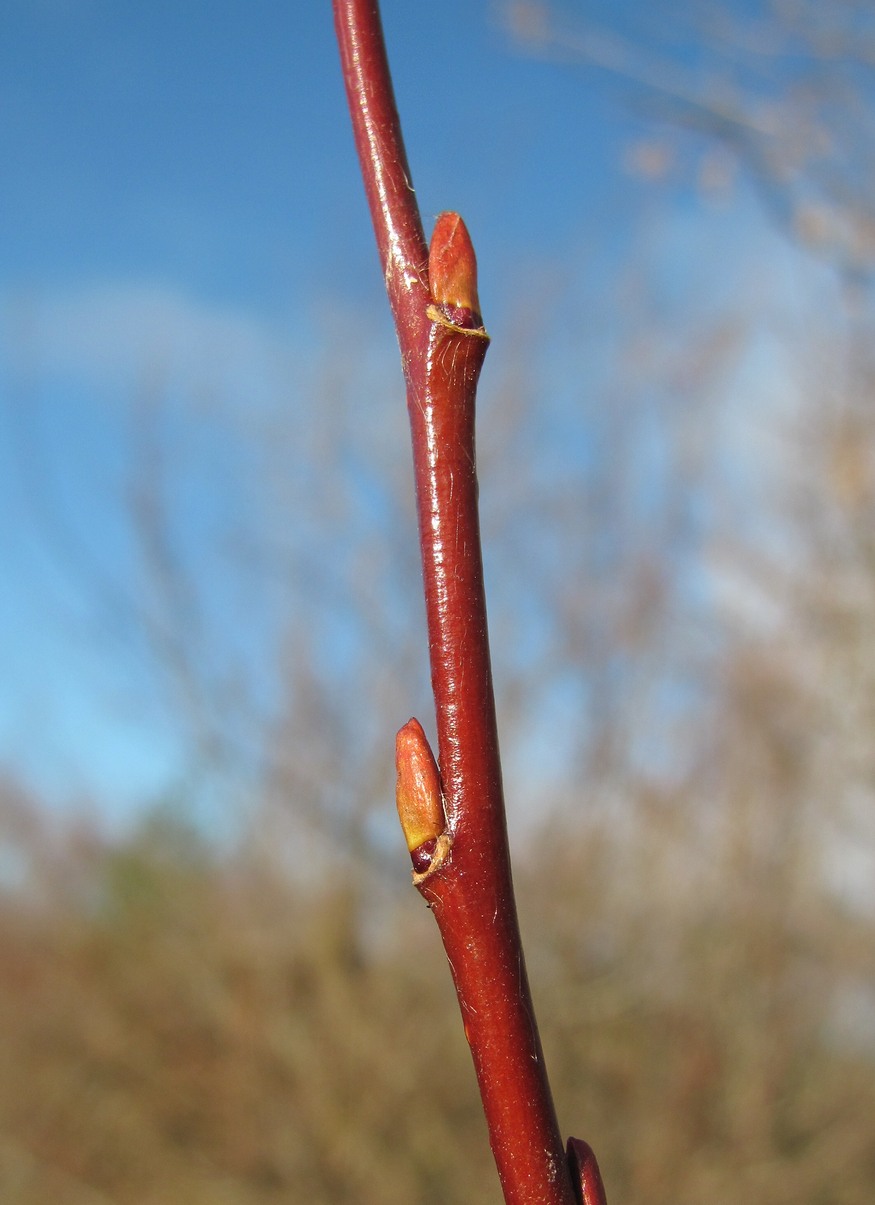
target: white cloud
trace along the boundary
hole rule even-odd
[[[130,393],[148,387],[174,387],[199,398],[220,393],[226,397],[242,391],[248,402],[268,402],[287,391],[300,360],[295,351],[300,349],[292,323],[273,325],[241,310],[211,305],[160,284],[108,282],[65,291],[2,297],[6,348],[2,354],[8,365],[31,376],[71,379],[99,391]]]

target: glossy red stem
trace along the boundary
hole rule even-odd
[[[335,19],[351,116],[386,285],[397,328],[408,395],[441,777],[451,846],[450,856],[418,888],[433,907],[453,974],[465,1028],[476,1070],[493,1151],[507,1205],[573,1205],[579,1198],[560,1137],[529,992],[511,878],[489,650],[480,539],[474,441],[475,390],[488,341],[482,331],[463,331],[435,316],[427,275],[427,255],[397,116],[376,0],[334,0]]]
[[[428,253],[405,151],[376,0],[333,0],[336,32],[353,131],[385,281],[402,350],[414,344],[421,352],[429,327],[425,312],[430,299],[427,272]]]
[[[515,1205],[571,1205],[575,1198],[567,1170],[528,986],[512,885],[491,674],[477,505],[477,484],[474,453],[474,394],[485,349],[484,339],[435,324],[429,342],[424,389],[412,388],[410,410],[417,484],[419,521],[444,803],[453,844],[450,860],[418,887],[433,908],[451,968],[477,1075],[492,1146],[506,1201]]]

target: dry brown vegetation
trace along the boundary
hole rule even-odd
[[[120,848],[74,833],[55,846],[32,825],[18,836],[9,866],[30,855],[34,868],[26,889],[5,892],[0,943],[1,1197],[9,1202],[40,1202],[483,1201],[499,1199],[460,1025],[430,918],[408,894],[393,894],[348,863],[335,867],[322,889],[298,887],[260,854],[212,858],[182,831],[157,823]],[[561,1117],[596,1143],[615,1199],[663,1201],[869,1201],[875,1184],[875,1067],[870,1030],[873,935],[872,917],[853,914],[818,886],[816,852],[767,812],[769,798],[741,775],[728,804],[739,811],[702,863],[686,843],[690,819],[676,797],[640,795],[636,822],[620,840],[607,826],[547,834],[520,863],[521,895],[531,968]],[[786,750],[742,733],[754,763],[767,756],[776,775],[785,773]],[[4,819],[14,819],[14,798],[6,791]],[[783,698],[766,695],[778,714]]]
[[[28,870],[26,885],[4,892],[0,935],[0,1196],[17,1204],[117,1202],[465,1202],[499,1200],[465,1045],[430,917],[409,895],[382,889],[375,876],[346,865],[319,889],[299,887],[263,854],[210,855],[186,829],[156,818],[124,845],[106,845],[82,829],[53,841],[36,826],[30,806],[7,787],[4,796],[7,867]],[[778,840],[772,849],[734,823],[686,877],[679,870],[686,810],[677,800],[641,796],[637,822],[622,842],[605,824],[578,836],[563,826],[533,842],[518,875],[529,956],[560,1115],[596,1144],[614,1200],[662,1202],[801,1201],[869,1202],[875,1184],[875,1063],[871,1040],[848,1003],[872,977],[873,924],[819,890],[803,842]]]

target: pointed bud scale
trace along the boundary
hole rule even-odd
[[[464,222],[458,213],[444,211],[436,220],[429,251],[429,282],[433,301],[457,325],[464,327],[477,327],[481,326],[480,307],[477,289],[477,264],[473,244]]]
[[[433,842],[443,833],[445,825],[438,770],[432,753],[422,728],[417,719],[410,719],[398,733],[396,739],[396,805],[406,841],[411,854],[428,842]]]
[[[566,1155],[573,1182],[580,1187],[579,1197],[584,1205],[606,1205],[606,1197],[599,1167],[594,1153],[588,1143],[572,1137],[567,1142]]]

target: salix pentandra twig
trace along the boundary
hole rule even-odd
[[[511,876],[489,652],[479,525],[474,444],[474,395],[488,340],[479,318],[473,246],[458,215],[441,215],[432,242],[430,264],[401,135],[376,0],[332,0],[353,129],[386,284],[401,349],[410,417],[440,768],[439,780],[419,724],[412,720],[398,736],[399,809],[414,861],[414,881],[434,912],[453,975],[503,1192],[508,1205],[574,1205],[586,1188],[573,1151],[563,1152],[525,970]]]

